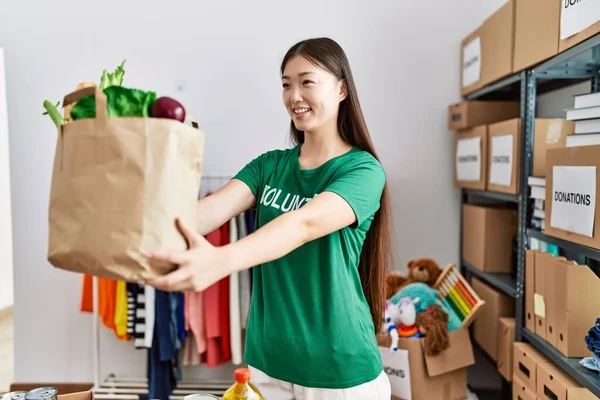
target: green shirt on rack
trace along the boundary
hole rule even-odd
[[[305,244],[281,258],[254,268],[251,304],[246,334],[245,362],[274,378],[308,387],[333,388],[348,388],[376,379],[383,369],[369,308],[363,293],[358,268],[362,247],[375,213],[380,208],[380,200],[386,177],[382,166],[372,155],[357,148],[332,159],[315,169],[301,169],[298,160],[300,145],[290,149],[268,151],[248,163],[234,178],[245,182],[257,198],[256,213],[256,230],[283,213],[300,208],[323,190],[336,193],[348,202],[356,214],[357,222],[346,228]]]

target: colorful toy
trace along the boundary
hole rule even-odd
[[[396,273],[386,276],[386,298],[389,299],[403,287],[412,283],[421,282],[433,287],[442,271],[434,260],[429,258],[419,258],[408,262],[408,278]]]
[[[421,335],[425,337],[425,350],[427,356],[434,356],[446,350],[450,345],[448,331],[448,314],[438,305],[434,304],[429,307],[425,311],[421,312],[416,315],[416,324],[419,328]]]
[[[398,304],[398,318],[399,322],[398,331],[399,336],[405,338],[417,338],[421,336],[417,325],[416,324],[416,313],[417,315],[415,304],[419,302],[420,298],[403,297]]]
[[[397,311],[397,306],[388,300],[386,300],[385,314],[384,318],[384,322],[383,326],[382,333],[391,335],[392,341],[390,348],[391,351],[394,352],[398,350],[398,342],[399,336],[396,324],[393,319]]]
[[[399,303],[400,299],[404,297],[409,297],[413,299],[420,298],[419,302],[415,305],[417,313],[425,311],[430,305],[437,304],[448,314],[448,330],[453,331],[461,328],[461,321],[449,305],[443,303],[437,290],[430,287],[424,283],[412,283],[400,289],[400,291],[391,297],[390,301],[395,304]]]
[[[455,264],[449,264],[442,273],[435,285],[438,290],[440,298],[446,309],[450,310],[461,320],[461,327],[466,327],[471,324],[485,302],[479,298],[479,297],[460,273]]]

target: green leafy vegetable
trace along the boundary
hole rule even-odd
[[[137,89],[126,88],[121,86],[110,86],[103,90],[107,98],[107,105],[106,110],[108,117],[149,117],[149,110],[156,98],[156,93],[148,90],[148,92]],[[78,101],[73,107],[71,111],[71,116],[73,120],[89,118],[95,118],[96,114],[95,109],[95,100],[94,96],[85,96]]]
[[[65,121],[60,113],[57,108],[60,104],[60,101],[56,103],[56,105],[49,101],[50,100],[45,100],[43,104],[43,105],[46,110],[47,111],[42,114],[45,115],[49,115],[52,120],[56,126],[57,128],[64,124],[66,122]]]
[[[105,70],[103,70],[99,87],[101,91],[111,86],[122,86],[124,76],[125,72],[123,67],[124,67],[126,60],[123,60],[122,62],[116,69],[113,73],[109,73]]]

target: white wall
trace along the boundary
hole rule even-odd
[[[280,99],[279,62],[289,46],[302,38],[327,35],[339,40],[349,56],[368,124],[388,174],[393,204],[397,265],[402,268],[411,257],[432,256],[442,264],[458,261],[459,197],[452,185],[452,136],[446,127],[447,104],[459,100],[459,52],[461,39],[479,24],[497,5],[475,0],[439,0],[435,2],[362,1],[352,0],[287,2],[275,1],[250,2],[238,0],[199,2],[176,0],[161,3],[108,0],[94,4],[71,0],[39,1],[3,0],[0,15],[0,44],[6,47],[10,125],[15,274],[16,381],[91,381],[92,375],[91,318],[78,312],[81,286],[81,276],[53,269],[46,261],[48,195],[56,132],[48,118],[41,115],[43,99],[59,100],[82,80],[97,80],[102,69],[115,67],[122,59],[127,58],[126,84],[179,97],[207,133],[206,172],[232,173],[261,151],[287,145],[288,120]],[[144,353],[133,350],[131,344],[118,342],[103,328],[103,375],[110,371],[142,376],[145,372]],[[240,147],[241,140],[249,140],[249,144]]]
[[[4,76],[4,51],[0,44],[0,311],[13,305],[13,261],[11,211],[11,202],[10,179],[8,123],[6,108],[6,95],[5,90],[6,86]]]

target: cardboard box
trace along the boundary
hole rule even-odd
[[[536,391],[531,389],[521,381],[518,377],[514,377],[513,384],[513,400],[537,400]]]
[[[596,301],[590,301],[590,293],[600,293],[600,279],[587,265],[578,265],[573,261],[567,261],[556,258],[549,263],[549,267],[546,271],[547,277],[547,288],[549,292],[549,306],[547,312],[547,340],[563,354],[567,357],[589,358],[592,354],[587,348],[584,338],[600,314],[600,303]]]
[[[490,286],[484,283],[475,277],[472,277],[472,287],[482,300],[486,302],[484,311],[476,318],[473,324],[473,336],[475,340],[480,346],[494,361],[498,362],[499,326],[499,318],[504,317],[515,317],[515,300],[512,298],[494,289]]]
[[[597,207],[600,201],[600,145],[587,146],[551,149],[546,152],[546,174],[545,231],[547,235],[598,249],[600,248],[600,212]],[[575,169],[572,167],[588,167]],[[591,189],[595,186],[595,190]]]
[[[462,258],[479,270],[491,273],[511,273],[512,267],[513,239],[518,231],[517,219],[518,215],[516,209],[489,205],[464,204],[462,219],[463,226],[462,235]]]
[[[488,129],[487,125],[483,125],[465,130],[455,132],[455,186],[472,189],[485,190],[487,181],[487,155]]]
[[[574,132],[574,122],[563,119],[553,119],[537,118],[534,123],[534,132],[533,177],[546,177],[545,167],[546,163],[546,150],[556,148],[564,148],[566,145],[566,137]]]
[[[492,124],[488,126],[488,157],[487,190],[512,194],[518,194],[520,188],[519,184],[520,180],[521,160],[521,118],[512,119]]]
[[[525,257],[525,314],[524,316],[526,328],[533,333],[536,333],[545,339],[546,333],[546,287],[546,277],[548,272],[545,268],[551,260],[555,258],[553,254],[539,251],[527,249]],[[539,276],[535,274],[537,270],[543,271]]]
[[[520,103],[512,101],[464,101],[459,103],[453,104],[448,107],[448,128],[454,130],[461,130],[466,129],[519,117],[520,115]]]
[[[560,19],[559,26],[561,26],[560,33],[559,52],[562,52],[590,38],[600,32],[600,17],[597,6],[594,2],[590,2],[578,0],[553,0],[560,2]]]
[[[511,74],[513,66],[514,42],[514,24],[515,0],[510,0],[484,22],[480,27],[462,40],[461,60],[462,72],[461,80],[462,96],[466,95],[491,83]]]
[[[413,400],[429,400],[434,399],[457,400],[465,398],[467,394],[467,367],[475,363],[473,351],[468,329],[460,329],[449,332],[450,346],[445,352],[433,357],[426,356],[423,352],[424,339],[409,339],[403,338],[399,339],[399,349],[408,351],[408,360],[410,380],[410,391]],[[395,388],[399,385],[407,389],[408,382],[402,382],[406,377],[406,373],[396,373],[399,369],[392,361],[386,362],[394,357],[390,355],[391,336],[385,335],[378,335],[377,340],[384,363],[384,369],[391,380],[393,400],[404,400]]]
[[[518,381],[527,387],[531,392],[537,392],[537,377],[538,365],[550,363],[550,360],[530,345],[531,344],[520,342],[514,342],[513,367],[513,378],[515,382]]]
[[[85,392],[70,393],[57,396],[59,400],[94,400],[94,397],[93,392],[89,391],[83,391]]]
[[[498,358],[497,365],[499,373],[508,381],[512,381],[513,373],[513,347],[515,340],[515,318],[506,318],[500,317],[498,324]]]
[[[540,363],[537,367],[537,394],[541,399],[556,400],[597,400],[597,397],[591,393],[588,389],[583,387],[567,375],[559,368],[555,365],[551,363]]]
[[[513,66],[513,72],[518,72],[542,62],[558,54],[559,42],[560,14],[560,2],[549,0],[517,0],[515,14],[515,42]]]
[[[526,329],[533,333],[535,332],[535,313],[534,304],[535,282],[535,254],[539,251],[527,249],[525,257],[525,307],[524,318]]]

